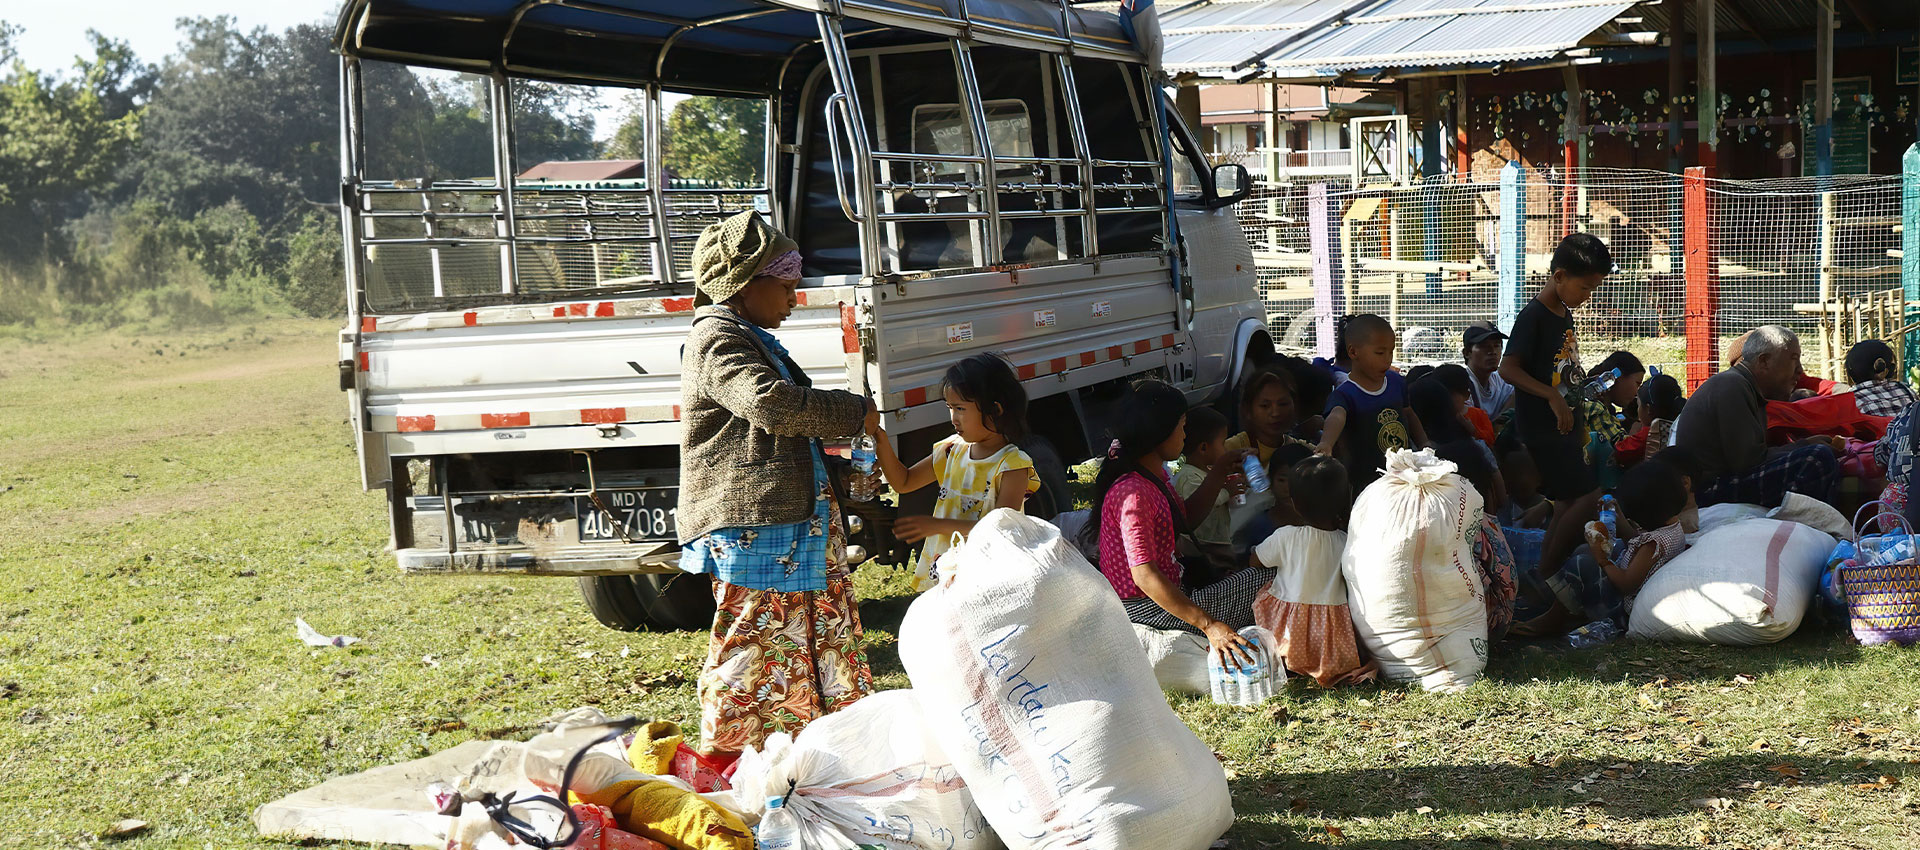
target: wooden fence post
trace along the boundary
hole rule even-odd
[[[1332,231],[1338,217],[1326,183],[1313,183],[1308,188],[1309,228],[1311,259],[1311,273],[1316,314],[1316,355],[1332,360],[1335,355],[1335,331],[1339,317],[1345,313],[1344,298],[1336,285],[1341,276],[1342,247]]]
[[[1717,310],[1717,282],[1710,242],[1711,226],[1705,167],[1688,167],[1684,173],[1685,327],[1688,393],[1692,394],[1718,367],[1718,341],[1715,317]]]
[[[1526,276],[1526,174],[1518,162],[1509,162],[1500,172],[1498,253],[1496,265],[1498,274],[1498,324],[1503,331],[1510,332],[1524,299],[1522,289]]]

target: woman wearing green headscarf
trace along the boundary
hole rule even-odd
[[[773,732],[798,733],[808,722],[849,705],[872,691],[840,511],[828,478],[820,441],[877,430],[878,412],[870,401],[853,393],[815,389],[773,333],[794,309],[802,262],[795,243],[749,211],[711,225],[698,237],[693,258],[698,294],[695,319],[683,352],[681,487],[677,519],[683,549],[680,564],[688,573],[712,575],[717,608],[708,655],[698,682],[703,752],[726,757],[759,745]]]

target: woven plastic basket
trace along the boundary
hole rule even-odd
[[[1859,562],[1839,567],[1839,585],[1845,595],[1852,632],[1862,645],[1875,645],[1892,642],[1903,646],[1920,642],[1920,561],[1911,556],[1894,563],[1873,564],[1863,548]],[[1884,509],[1883,503],[1874,502],[1862,507],[1855,517],[1855,528],[1868,508],[1882,508],[1875,519],[1884,525],[1889,517],[1911,537],[1911,530],[1906,528],[1905,517]]]

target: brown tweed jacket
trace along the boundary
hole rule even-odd
[[[860,433],[865,415],[865,399],[848,392],[811,389],[793,365],[799,383],[781,379],[773,352],[760,342],[748,324],[728,308],[711,306],[698,309],[683,351],[681,469],[677,521],[680,541],[684,544],[719,528],[779,525],[803,521],[811,515],[815,499],[809,438],[844,438]]]

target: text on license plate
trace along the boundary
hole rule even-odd
[[[627,490],[602,490],[597,493],[598,506],[592,497],[576,497],[576,508],[579,524],[579,537],[581,541],[677,540],[676,510],[677,487]]]

